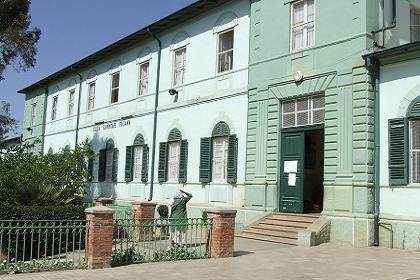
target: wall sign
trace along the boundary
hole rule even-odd
[[[117,128],[122,127],[128,126],[131,124],[130,120],[124,120],[116,122],[111,122],[100,125],[93,127],[93,131],[96,132],[103,130],[108,130]]]

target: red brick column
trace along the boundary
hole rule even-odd
[[[85,209],[85,213],[87,214],[86,219],[89,223],[89,229],[87,249],[87,255],[88,267],[89,269],[106,268],[111,266],[112,254],[113,223],[113,218],[115,210],[102,206],[96,206],[91,208]]]
[[[135,222],[139,226],[134,228],[135,232],[134,238],[139,241],[146,240],[150,240],[153,238],[154,228],[153,221],[154,223],[155,209],[157,204],[152,202],[144,201],[136,201],[132,203],[132,217]]]
[[[236,210],[224,209],[208,210],[207,209],[208,217],[213,219],[213,224],[211,246],[211,256],[214,258],[220,258],[233,257],[234,249],[234,242],[235,224]]]

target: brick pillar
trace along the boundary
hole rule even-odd
[[[215,210],[207,210],[208,217],[213,219],[212,237],[211,244],[211,256],[214,258],[220,258],[233,257],[234,249],[234,242],[235,224],[236,210],[224,209],[217,209]]]
[[[154,230],[153,222],[155,214],[156,203],[145,201],[136,201],[132,203],[132,217],[135,221],[135,223],[140,226],[134,228],[135,233],[134,238],[139,241],[144,240],[148,240],[152,239]]]
[[[87,255],[88,267],[89,269],[106,268],[111,266],[112,254],[113,225],[113,219],[115,210],[102,206],[96,206],[91,208],[85,209],[85,213],[87,214],[86,219],[89,223],[89,231],[87,249]]]

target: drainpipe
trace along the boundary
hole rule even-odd
[[[48,84],[47,83],[44,87],[42,84],[38,83],[39,86],[44,88],[45,91],[44,96],[44,110],[42,127],[41,134],[42,139],[41,152],[42,156],[44,154],[45,136],[46,125],[47,111],[48,92],[49,92]]]
[[[157,68],[156,83],[155,94],[154,115],[153,131],[152,148],[151,169],[151,176],[150,191],[148,201],[151,201],[153,198],[154,178],[155,162],[156,140],[157,122],[157,113],[159,92],[160,74],[161,55],[162,45],[161,40],[154,35],[150,30],[148,27],[147,31],[151,37],[153,37],[158,43],[158,55]]]
[[[77,147],[78,143],[79,128],[80,110],[81,101],[82,85],[83,78],[82,75],[71,67],[71,70],[76,74],[79,76],[79,84],[78,99],[78,103],[76,120],[76,124],[75,141],[75,148]]]
[[[379,246],[379,232],[380,220],[379,216],[380,212],[380,94],[379,90],[380,78],[380,70],[379,63],[376,59],[372,61],[372,58],[367,58],[366,65],[373,77],[374,81],[374,90],[375,94],[374,105],[374,144],[375,148],[374,153],[374,246]]]

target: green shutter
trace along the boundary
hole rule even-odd
[[[180,153],[179,172],[179,182],[182,183],[186,183],[187,181],[187,175],[188,155],[188,144],[187,140],[181,140],[180,145]]]
[[[168,181],[167,180],[167,171],[168,151],[168,143],[166,142],[161,142],[159,146],[159,155],[158,174],[158,180],[160,183]]]
[[[107,150],[103,149],[99,151],[99,158],[98,175],[98,182],[103,182],[105,179],[105,171],[106,155],[106,151]]]
[[[200,158],[199,175],[199,179],[201,183],[207,183],[211,182],[211,170],[212,160],[211,162],[212,154],[212,138],[210,137],[204,137],[206,138],[201,138],[200,143]]]
[[[408,184],[408,167],[407,138],[407,128],[406,121],[404,118],[402,118],[389,120],[389,181],[390,185],[404,185]]]
[[[112,171],[112,180],[113,182],[117,182],[118,168],[118,149],[114,148],[113,150],[113,154]]]
[[[237,181],[237,139],[236,135],[230,135],[228,139],[228,152],[227,173],[227,182],[231,184],[235,184]]]
[[[92,182],[94,178],[93,169],[94,160],[95,159],[91,158],[89,159],[88,160],[88,181],[91,182]]]
[[[134,146],[127,146],[126,149],[126,153],[125,172],[125,181],[127,182],[131,182],[133,179],[133,160],[134,150]]]
[[[149,151],[148,144],[147,146],[146,144],[142,146],[143,151],[142,164],[142,170],[141,181],[143,182],[147,182],[148,180],[148,163]]]

